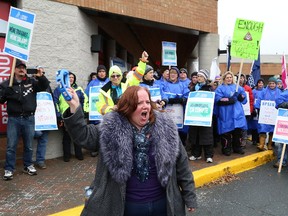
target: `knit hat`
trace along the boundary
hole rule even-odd
[[[145,75],[149,72],[153,70],[154,70],[152,66],[148,65],[146,65],[146,68],[144,74]]]
[[[277,79],[273,76],[274,77],[270,77],[268,80],[268,82],[275,82],[273,83],[277,84]]]
[[[206,69],[200,69],[198,73],[196,74],[199,75],[200,75],[204,77],[206,81],[208,79],[209,71]]]
[[[277,83],[282,83],[282,80],[281,79],[277,79]]]
[[[112,74],[114,73],[118,74],[122,76],[122,73],[120,68],[116,65],[112,66],[109,70],[109,79],[110,79]]]
[[[105,66],[103,65],[98,65],[97,69],[97,73],[101,70],[105,70],[105,73],[107,71]]]
[[[182,72],[186,73],[187,76],[188,74],[188,73],[187,69],[183,68],[182,69],[181,67],[180,72]]]
[[[175,70],[177,73],[179,77],[180,72],[178,68],[177,67],[173,67],[169,70],[169,74],[171,70]]]

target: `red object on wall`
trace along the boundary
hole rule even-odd
[[[11,75],[11,70],[13,59],[14,58],[10,56],[3,53],[4,46],[5,42],[5,38],[4,37],[0,37],[0,83],[7,79],[9,79],[10,73]],[[6,132],[8,118],[7,111],[6,103],[4,104],[0,104],[0,134],[5,134]],[[6,21],[8,21],[11,3],[7,2],[0,2],[0,19]]]

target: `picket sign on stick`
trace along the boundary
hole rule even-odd
[[[16,58],[13,58],[13,61],[11,71],[10,78],[9,87],[12,87],[14,77],[15,69],[16,62]]]
[[[279,173],[281,172],[283,160],[286,148],[286,144],[283,144],[282,152],[281,155],[280,162],[278,170],[278,174]]]
[[[240,68],[238,76],[236,88],[236,92],[238,92],[238,91],[240,80],[241,75],[244,61],[244,59],[242,59],[240,64]]]

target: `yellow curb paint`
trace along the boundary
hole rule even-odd
[[[84,207],[84,205],[83,205],[73,208],[63,211],[53,214],[52,214],[48,216],[79,216],[81,213]]]
[[[199,170],[193,172],[194,179],[196,188],[200,187],[213,181],[229,173],[235,174],[243,172],[249,170],[266,163],[274,159],[273,151],[265,151],[257,153],[244,157],[236,159],[210,167]],[[48,216],[79,216],[83,209],[84,205],[73,208],[57,213]]]
[[[193,172],[194,179],[196,188],[200,187],[213,181],[229,173],[235,174],[243,172],[249,170],[266,163],[274,159],[273,151],[263,151],[265,152],[255,153],[255,154],[240,158],[236,159],[210,167],[199,170]]]

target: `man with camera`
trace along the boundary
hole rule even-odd
[[[5,180],[9,180],[13,179],[13,172],[15,171],[16,155],[16,151],[20,136],[22,136],[24,148],[23,153],[23,161],[24,167],[23,172],[29,175],[36,175],[37,173],[32,162],[32,158],[33,152],[32,145],[35,129],[35,120],[34,115],[36,108],[36,98],[37,92],[44,91],[48,88],[49,82],[45,76],[43,76],[43,71],[39,70],[37,74],[33,77],[28,77],[27,74],[26,63],[16,58],[15,71],[14,77],[9,79],[4,81],[0,84],[0,103],[4,104],[7,101],[8,124],[7,122],[7,144],[6,151],[5,172],[3,178]],[[9,84],[10,80],[13,79],[11,84]]]

